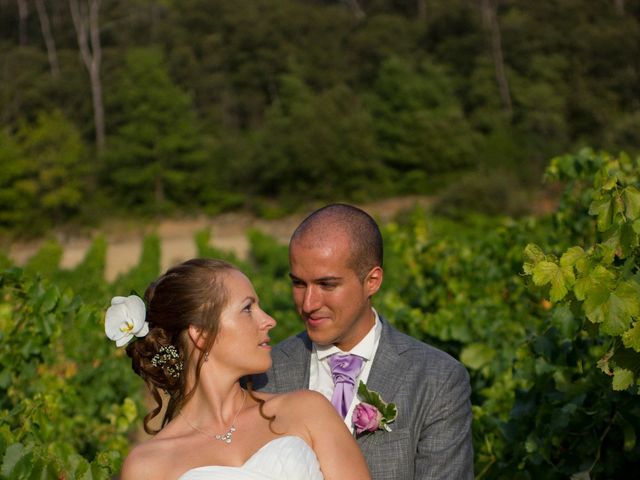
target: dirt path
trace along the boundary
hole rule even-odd
[[[287,242],[294,228],[310,212],[305,212],[276,220],[268,220],[258,219],[246,213],[230,213],[213,217],[179,220],[172,219],[142,226],[123,224],[106,225],[99,231],[87,236],[62,238],[62,234],[56,236],[64,251],[60,266],[65,269],[72,268],[82,261],[92,241],[92,237],[100,233],[106,236],[108,245],[105,278],[111,281],[137,264],[141,253],[142,241],[145,235],[155,231],[159,236],[161,243],[161,264],[162,270],[195,256],[196,250],[194,239],[195,233],[208,228],[211,232],[211,244],[217,248],[232,251],[242,258],[246,257],[249,246],[246,236],[247,229],[254,228],[260,230],[274,237],[283,243]],[[360,206],[383,223],[389,221],[398,213],[418,205],[425,207],[431,204],[429,198],[416,196],[396,198],[368,204]],[[8,251],[9,257],[19,265],[23,265],[41,246],[45,239],[35,241],[10,244]]]

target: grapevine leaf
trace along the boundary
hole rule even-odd
[[[536,285],[540,286],[551,283],[550,298],[553,303],[561,299],[568,293],[568,287],[572,286],[575,280],[572,267],[563,268],[555,263],[547,261],[541,261],[533,268],[533,280]]]
[[[628,186],[624,189],[623,194],[625,206],[625,211],[626,215],[629,220],[634,220],[640,218],[640,192],[633,186]]]
[[[559,272],[559,267],[555,263],[547,261],[541,261],[533,268],[532,272],[532,276],[534,284],[538,286],[541,286],[551,282],[555,278]]]
[[[578,246],[575,246],[568,249],[562,256],[560,260],[560,265],[563,267],[569,267],[573,266],[586,255],[582,248]]]
[[[613,373],[613,390],[618,391],[625,390],[631,386],[633,382],[633,372],[627,369],[619,367],[615,367]]]
[[[529,244],[525,247],[524,252],[525,261],[523,267],[525,274],[532,274],[533,268],[541,261],[545,260],[545,256],[543,251],[537,245],[533,244]]]
[[[625,332],[622,336],[623,341],[624,345],[628,348],[634,349],[636,352],[640,352],[640,321],[636,321],[633,327]]]
[[[607,352],[604,356],[597,361],[597,366],[601,371],[607,375],[613,375],[613,374],[611,370],[611,366],[609,362],[614,354],[614,350],[610,350],[612,351]]]
[[[624,223],[621,227],[620,232],[620,241],[619,239],[621,253],[620,258],[627,258],[633,253],[633,249],[638,246],[638,235],[633,229],[632,225],[628,223]]]
[[[600,176],[599,174],[600,188],[605,191],[608,191],[612,189],[616,186],[617,182],[617,177],[615,174],[610,176],[606,168],[603,168]]]
[[[632,317],[637,316],[640,311],[640,302],[638,299],[639,292],[638,285],[634,282],[628,281],[622,283],[612,291],[608,289],[606,284],[600,284],[589,290],[589,296],[585,301],[584,308],[587,316],[593,323],[602,323],[602,331],[607,334],[612,335],[620,335],[627,330],[631,321]]]
[[[473,343],[464,347],[460,354],[460,360],[467,366],[473,370],[476,370],[491,362],[495,356],[495,350],[486,344],[480,343]]]
[[[7,477],[11,477],[14,468],[20,459],[21,459],[30,453],[30,449],[25,447],[20,443],[14,443],[7,448],[5,452],[4,457],[2,460],[1,471],[2,476]]]
[[[613,215],[613,203],[611,197],[605,197],[594,200],[589,207],[589,214],[597,216],[597,227],[599,231],[604,231],[611,227]]]

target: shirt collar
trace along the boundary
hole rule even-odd
[[[318,360],[322,361],[326,358],[334,354],[341,353],[348,353],[357,355],[367,360],[372,359],[375,353],[375,347],[381,333],[382,325],[376,310],[372,308],[375,317],[375,321],[374,325],[361,341],[348,352],[343,351],[334,345],[329,345],[323,346],[313,343],[313,348],[316,352]]]

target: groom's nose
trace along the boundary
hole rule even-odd
[[[302,307],[303,312],[310,313],[320,308],[322,295],[318,290],[320,290],[316,286],[310,285],[305,290],[303,298]]]

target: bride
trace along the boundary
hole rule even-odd
[[[115,297],[106,315],[105,332],[119,346],[125,345],[134,335],[140,337],[126,346],[134,370],[146,383],[158,406],[144,418],[144,429],[155,436],[133,448],[123,465],[121,479],[237,480],[266,479],[292,480],[370,479],[366,463],[347,427],[328,401],[320,394],[308,390],[275,395],[253,392],[250,383],[243,389],[239,379],[250,374],[266,371],[272,365],[268,333],[277,323],[260,308],[257,296],[249,279],[232,265],[220,260],[193,259],[171,269],[150,285],[145,293],[146,304],[138,297]],[[159,430],[153,430],[149,422],[162,412]]]

